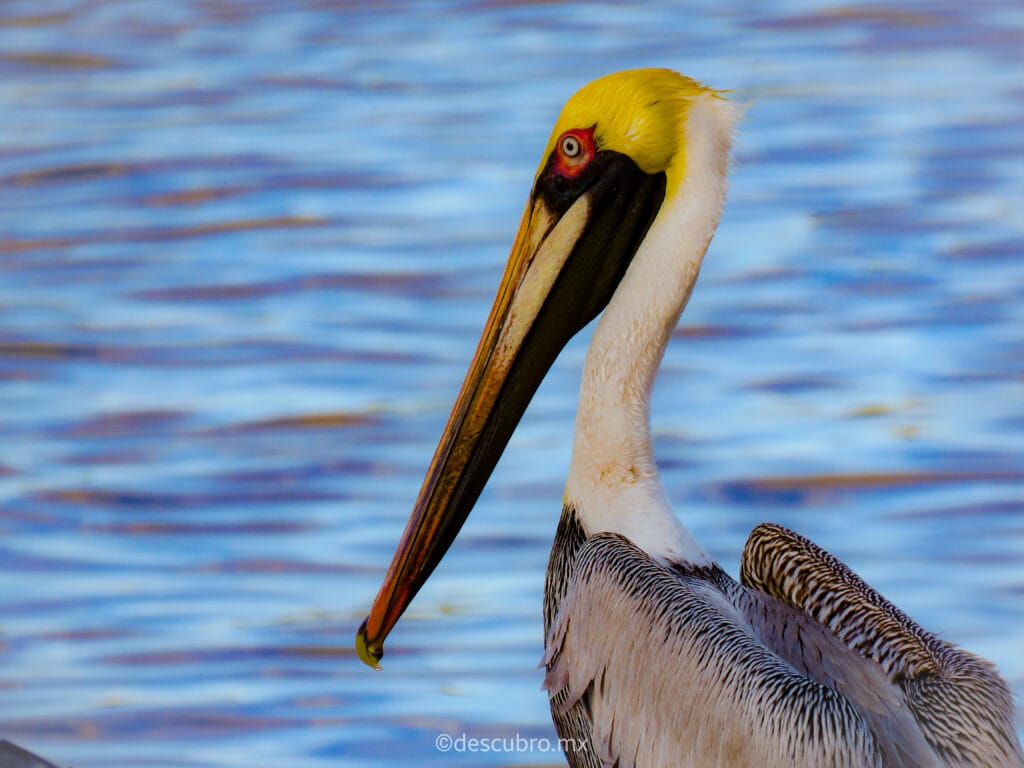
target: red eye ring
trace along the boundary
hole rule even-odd
[[[562,176],[572,178],[580,174],[589,164],[595,155],[596,151],[594,136],[594,127],[566,130],[558,139],[554,155],[553,171]]]

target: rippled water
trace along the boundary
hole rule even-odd
[[[380,581],[483,322],[544,140],[563,99],[588,79],[625,66],[667,65],[726,89],[747,106],[727,210],[656,390],[653,417],[665,482],[682,518],[733,574],[747,531],[760,520],[781,521],[828,547],[926,626],[996,661],[1019,695],[1024,693],[1024,368],[1024,10],[1017,1],[850,4],[803,2],[610,5],[465,2],[382,5],[320,2],[7,0],[0,10],[0,733],[69,766],[555,765],[559,756],[534,748],[495,753],[438,752],[436,736],[552,738],[539,671],[541,578],[559,507],[585,335],[574,341],[546,380],[456,547],[391,637],[383,674],[356,661],[351,638]]]

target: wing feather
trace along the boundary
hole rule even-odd
[[[926,631],[866,583],[838,559],[805,538],[777,524],[762,524],[753,530],[743,551],[740,577],[743,585],[778,599],[831,630],[849,649],[878,664],[890,681],[900,687],[925,739],[942,758],[945,765],[958,768],[999,766],[1009,768],[1024,766],[1024,761],[1014,729],[1012,700],[1007,686],[991,663],[964,651]]]
[[[839,768],[888,766],[866,718],[840,691],[805,674],[767,646],[758,634],[770,630],[767,621],[754,628],[746,611],[772,608],[765,603],[738,606],[728,588],[743,589],[722,573],[687,573],[660,564],[620,535],[602,534],[589,538],[577,552],[572,582],[549,630],[543,662],[548,668],[545,685],[562,715],[573,707],[590,714],[593,759],[569,758],[572,765],[601,765],[622,768],[673,766],[756,768],[778,765]],[[811,647],[825,634],[807,621],[791,642]]]

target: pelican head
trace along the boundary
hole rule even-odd
[[[666,340],[686,299],[721,209],[724,187],[709,194],[704,172],[695,173],[691,163],[696,141],[702,156],[711,157],[717,176],[724,177],[732,117],[724,130],[712,133],[721,146],[706,150],[696,106],[723,102],[719,93],[668,69],[640,69],[608,75],[583,87],[565,105],[547,142],[511,253],[481,338],[430,465],[403,536],[369,614],[357,632],[356,645],[361,660],[377,669],[386,636],[448,549],[476,501],[536,389],[564,345],[607,306],[659,223],[659,242],[693,241],[688,251],[670,247],[666,259],[684,251],[692,264],[661,264],[664,282],[672,287],[663,332]],[[689,191],[693,199],[714,198],[697,226],[686,227],[677,202]]]

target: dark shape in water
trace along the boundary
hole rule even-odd
[[[6,740],[0,739],[0,768],[57,768],[56,765]]]

